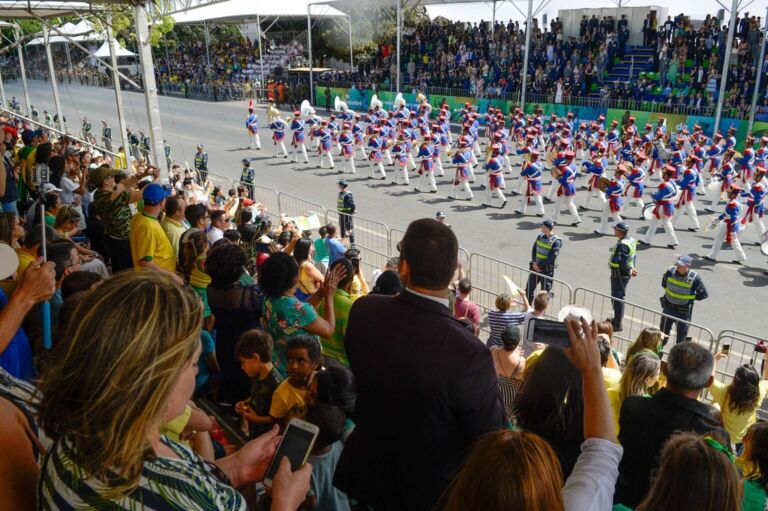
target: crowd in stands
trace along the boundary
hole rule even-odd
[[[716,363],[728,354],[713,354],[696,342],[681,342],[662,355],[662,332],[647,327],[624,354],[615,351],[611,322],[588,323],[583,317],[566,319],[568,348],[548,346],[526,336],[531,319],[550,314],[550,294],[499,296],[490,318],[491,338],[479,340],[480,309],[472,300],[473,287],[458,261],[458,237],[442,219],[413,220],[399,245],[399,256],[367,276],[360,253],[331,222],[315,232],[299,230],[296,221],[253,202],[244,186],[227,192],[197,183],[177,168],[168,184],[151,165],[117,170],[108,159],[67,139],[49,140],[46,132],[26,130],[2,115],[4,161],[0,168],[0,241],[3,258],[0,297],[0,439],[0,509],[70,509],[119,507],[133,509],[407,509],[584,511],[686,509],[709,511],[764,510],[768,501],[768,427],[755,416],[768,392],[768,367],[741,366],[727,385],[715,380]],[[303,468],[282,460],[271,482],[262,483],[286,423],[296,417],[318,426],[319,434]],[[249,439],[240,449],[199,406],[200,399],[218,403],[221,420],[240,428]],[[50,168],[50,183],[37,181],[40,165]],[[7,251],[15,252],[18,262],[9,269]],[[50,333],[43,300],[50,303]]]

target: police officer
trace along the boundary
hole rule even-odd
[[[132,132],[130,128],[126,128],[127,133],[127,137],[129,144],[129,148],[132,158],[136,160],[140,160],[139,143],[140,142],[138,136]]]
[[[354,244],[353,223],[353,216],[356,208],[352,194],[347,190],[348,186],[348,182],[343,179],[338,181],[339,193],[337,199],[337,209],[339,213],[339,218],[340,234],[342,238],[349,237],[350,243]]]
[[[626,288],[631,278],[637,276],[638,272],[635,266],[636,258],[637,241],[628,235],[629,227],[626,222],[618,222],[614,228],[614,233],[619,242],[610,250],[611,256],[609,260],[611,289],[611,296],[616,299],[613,303],[614,315],[610,320],[615,332],[621,332],[624,309],[623,300],[626,294]]]
[[[661,320],[660,328],[664,334],[664,343],[667,342],[672,325],[676,323],[677,330],[676,343],[680,343],[686,339],[689,326],[686,322],[690,322],[692,315],[694,301],[708,299],[708,293],[700,276],[690,268],[692,261],[692,257],[688,255],[681,255],[676,261],[674,266],[670,267],[663,276],[662,285],[665,295],[661,298],[663,314],[683,320],[679,321],[664,316]]]
[[[204,149],[204,144],[197,144],[197,151],[194,156],[194,167],[198,172],[201,185],[207,180],[208,168],[208,156]]]
[[[442,211],[437,211],[436,213],[435,220],[443,224],[452,229],[451,225],[446,222],[446,214]]]
[[[31,105],[31,117],[33,121],[38,121],[39,117],[39,113],[35,106],[33,105]]]
[[[240,181],[245,187],[248,191],[248,197],[253,199],[254,193],[253,187],[255,175],[255,170],[251,167],[250,160],[246,158],[242,159],[243,168],[241,174]]]
[[[91,143],[91,134],[92,126],[90,122],[88,121],[87,117],[83,117],[81,130],[82,132],[82,138],[87,141]]]
[[[107,120],[102,120],[102,143],[106,150],[112,152],[112,128],[108,124]]]
[[[530,270],[537,273],[530,273],[526,287],[526,294],[530,303],[532,303],[536,288],[541,284],[542,289],[551,294],[552,282],[557,257],[562,246],[562,240],[554,234],[554,220],[547,219],[542,222],[540,229],[541,232],[533,245],[530,265]],[[544,275],[551,278],[546,278],[540,275]]]

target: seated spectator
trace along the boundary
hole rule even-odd
[[[212,280],[207,289],[208,303],[215,318],[214,325],[216,332],[216,358],[222,374],[222,382],[219,394],[220,402],[233,404],[248,397],[249,381],[240,368],[241,364],[234,354],[234,348],[240,336],[245,332],[254,328],[260,328],[263,309],[264,296],[258,285],[244,284],[241,281],[247,259],[245,253],[238,247],[228,242],[220,242],[209,251],[206,261],[206,271]]]
[[[330,364],[322,370],[317,371],[310,385],[310,394],[313,401],[338,407],[345,413],[346,417],[344,440],[354,427],[354,421],[356,414],[356,405],[357,395],[353,376],[349,368],[343,366]]]
[[[142,507],[151,500],[160,507],[192,509],[244,509],[247,504],[235,487],[245,487],[260,480],[276,446],[277,429],[251,442],[233,454],[207,464],[186,446],[159,435],[158,426],[182,414],[192,393],[200,347],[199,335],[202,308],[198,297],[157,272],[127,272],[111,279],[89,294],[78,309],[65,336],[55,348],[55,359],[41,385],[40,423],[55,443],[46,455],[38,488],[38,506],[58,507],[62,501],[73,507],[88,507],[96,498],[125,507]],[[288,507],[273,504],[273,509],[294,509],[298,507],[308,486],[311,469],[308,465],[293,475],[283,461],[273,488],[274,499]],[[284,502],[280,479],[289,488],[295,485],[298,501]],[[88,410],[71,406],[71,402],[88,403]]]
[[[650,397],[659,379],[661,362],[656,354],[648,350],[644,350],[637,353],[629,360],[617,387],[608,387],[608,393],[612,408],[613,416],[618,433],[620,412],[622,404],[627,397],[633,396]]]
[[[479,335],[479,329],[481,321],[481,315],[480,308],[473,302],[469,298],[472,288],[471,281],[467,278],[463,278],[459,280],[457,288],[458,294],[454,306],[454,314],[457,319],[465,318],[471,321],[473,325],[475,335]]]
[[[397,271],[399,261],[399,257],[390,257],[383,268],[378,268],[373,271],[371,275],[370,284],[370,288],[373,289],[376,285],[379,276],[383,273],[387,271]]]
[[[752,365],[744,364],[735,369],[732,381],[727,385],[714,378],[709,390],[715,403],[719,406],[724,425],[732,443],[738,447],[747,431],[757,420],[756,414],[768,394],[768,364],[764,364],[762,377]],[[722,352],[715,355],[715,362],[728,356]]]
[[[200,203],[198,204],[192,204],[186,207],[185,212],[185,218],[190,227],[182,234],[179,240],[179,246],[176,252],[179,260],[180,267],[184,267],[185,263],[183,258],[184,254],[183,246],[189,235],[197,231],[206,231],[210,223],[210,219],[208,209],[205,204]]]
[[[525,368],[525,358],[521,355],[520,342],[520,329],[515,325],[510,325],[505,328],[501,335],[502,345],[490,348],[497,376],[501,398],[504,404],[507,417],[512,424],[516,422],[515,406],[517,393],[522,382],[523,373]]]
[[[99,254],[92,250],[81,245],[82,238],[74,238],[79,232],[78,227],[82,221],[82,215],[78,207],[65,205],[60,208],[53,227],[60,239],[68,239],[74,241],[74,246],[80,257],[81,264],[84,271],[94,272],[106,279],[109,275],[108,271],[105,265],[99,258]]]
[[[330,273],[323,286],[307,303],[300,302],[294,295],[298,284],[298,265],[293,257],[283,252],[278,252],[269,257],[260,269],[259,282],[266,296],[264,303],[264,314],[265,328],[274,339],[274,347],[273,360],[278,371],[287,378],[286,353],[287,340],[297,335],[308,334],[331,338],[336,323],[334,306],[325,306],[325,316],[319,316],[314,308],[312,303],[319,303],[322,297],[330,304],[334,304],[332,298],[339,279],[343,276],[342,267],[337,267],[337,271]]]
[[[330,271],[342,266],[345,277],[339,281],[333,295],[333,304],[335,321],[333,334],[329,337],[321,336],[320,340],[323,351],[324,361],[330,359],[345,366],[349,365],[344,342],[350,311],[354,302],[351,291],[355,274],[352,262],[346,258],[341,258],[331,265]],[[320,316],[324,316],[327,301],[323,301],[317,306],[317,311]]]
[[[338,259],[344,256],[346,249],[338,235],[338,230],[336,224],[330,223],[326,225],[327,236],[325,238],[325,244],[329,259],[329,264],[333,263]]]
[[[240,361],[242,370],[251,381],[250,398],[236,403],[235,409],[249,425],[249,437],[254,438],[270,430],[273,424],[273,419],[269,413],[273,396],[279,385],[283,382],[283,378],[275,369],[272,362],[272,338],[266,333],[260,330],[253,329],[243,333],[235,346],[235,355]]]
[[[253,212],[249,209],[242,209],[238,218],[237,227],[238,232],[241,234],[241,239],[243,243],[249,243],[253,242],[258,229],[252,222],[253,218]]]
[[[580,374],[583,385],[579,393],[584,406],[582,430],[585,438],[575,466],[563,485],[563,474],[557,456],[550,444],[532,432],[503,430],[486,435],[473,448],[465,464],[444,496],[445,504],[441,508],[447,511],[474,509],[497,511],[517,509],[532,509],[552,511],[596,511],[610,509],[613,490],[622,449],[617,443],[610,417],[610,409],[600,370],[600,357],[597,345],[597,330],[582,319],[581,327],[586,335],[578,335],[579,323],[568,322],[568,332],[572,347],[566,350],[567,359]]]
[[[370,294],[377,294],[389,296],[395,296],[403,291],[403,284],[397,271],[388,270],[381,273],[376,280],[376,282]]]
[[[508,326],[522,324],[530,307],[523,290],[519,290],[519,296],[521,301],[513,300],[508,294],[504,293],[498,295],[495,302],[496,310],[488,310],[488,321],[491,332],[487,344],[489,347],[501,345],[501,335]],[[523,305],[523,311],[519,312],[510,310],[513,304],[519,303]]]
[[[216,354],[216,341],[209,331],[202,329],[200,337],[201,343],[201,352],[198,361],[198,372],[195,379],[195,397],[205,396],[217,390],[221,384],[222,378],[221,371]]]
[[[293,255],[299,267],[298,286],[296,297],[301,301],[305,301],[318,290],[323,283],[324,277],[313,263],[313,256],[314,246],[311,240],[307,239],[299,239],[294,248]]]
[[[345,251],[344,257],[352,263],[354,269],[352,282],[350,288],[350,296],[355,300],[363,296],[367,295],[370,291],[361,266],[362,257],[359,249],[351,248]]]
[[[621,461],[614,501],[634,508],[647,496],[651,483],[651,474],[658,465],[658,457],[663,446],[674,433],[684,431],[705,434],[713,432],[728,437],[714,407],[696,400],[703,390],[710,387],[712,383],[713,356],[707,349],[693,342],[684,342],[674,346],[668,356],[667,364],[662,367],[662,373],[666,376],[667,384],[650,398],[635,396],[627,397],[622,404],[619,421],[619,440],[624,448],[624,455]]]
[[[563,350],[558,348],[548,347],[539,356],[533,368],[525,376],[517,398],[517,409],[518,425],[529,432],[535,433],[548,441],[557,454],[564,476],[568,477],[573,469],[580,452],[580,447],[584,440],[583,425],[584,404],[581,398],[583,384],[581,374],[569,361]]]
[[[607,389],[618,388],[622,375],[621,370],[611,367],[607,367],[612,358],[612,351],[609,338],[606,334],[598,334],[598,344],[601,354],[602,371]]]
[[[335,470],[343,449],[342,437],[344,432],[345,420],[345,414],[341,409],[335,406],[321,403],[314,403],[308,407],[304,419],[318,427],[319,432],[311,453],[307,461],[312,465],[312,473],[309,495],[302,506],[307,509],[324,509],[338,511],[347,511],[351,509],[347,496],[333,486],[333,478]]]
[[[273,420],[277,421],[284,425],[288,423],[291,418],[304,416],[309,399],[309,385],[315,373],[321,365],[321,346],[315,337],[307,335],[297,335],[288,340],[286,348],[287,372],[287,378],[279,384],[273,395],[269,413]]]
[[[240,245],[241,241],[241,234],[235,229],[229,228],[224,231],[223,235],[223,239],[227,239],[232,243],[236,245]]]
[[[647,496],[635,509],[635,511],[647,511],[685,509],[694,509],[704,511],[740,511],[742,499],[741,482],[733,460],[733,456],[726,446],[713,436],[702,437],[689,433],[679,433],[672,436],[665,444],[660,454],[658,471],[654,474],[652,483]]]
[[[743,438],[744,449],[739,461],[744,480],[744,496],[742,504],[743,511],[763,511],[768,503],[768,423],[761,421],[752,425]]]
[[[74,271],[65,276],[61,285],[61,291],[62,299],[65,300],[76,293],[83,291],[90,291],[94,289],[105,280],[101,275],[85,271]]]
[[[327,268],[329,264],[329,254],[325,242],[327,234],[327,226],[321,226],[318,230],[318,238],[313,241],[315,262],[320,264]]]
[[[213,329],[214,318],[208,302],[207,293],[207,289],[211,282],[211,278],[206,272],[206,263],[209,246],[208,240],[206,234],[202,231],[196,231],[187,236],[186,240],[183,246],[184,254],[183,258],[184,264],[180,269],[184,279],[195,291],[201,298],[203,303],[205,323],[204,329],[210,331]]]
[[[221,210],[213,210],[210,214],[211,229],[208,232],[208,240],[211,245],[223,237],[223,232],[229,227],[229,220],[225,211]]]

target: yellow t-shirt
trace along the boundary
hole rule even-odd
[[[607,367],[603,367],[602,370],[603,377],[606,389],[618,388],[621,379],[622,373],[617,369]]]
[[[18,280],[26,270],[31,263],[37,258],[23,250],[17,249],[16,251],[18,258],[17,278]]]
[[[307,391],[294,387],[287,379],[278,386],[273,395],[269,414],[276,419],[281,419],[290,413],[293,414],[301,414],[306,410],[307,402]]]
[[[166,235],[157,219],[144,213],[133,215],[130,228],[130,244],[134,266],[139,269],[141,260],[152,261],[160,267],[172,272],[176,271],[176,256]]]
[[[192,411],[191,406],[186,405],[183,413],[171,421],[163,425],[159,434],[163,435],[176,442],[180,442],[180,436],[186,427],[190,419]],[[188,441],[183,443],[188,445]]]
[[[168,239],[177,258],[179,249],[181,236],[186,230],[183,224],[167,217],[165,217],[160,224]]]
[[[715,380],[709,390],[713,397],[713,402],[719,405],[725,428],[729,435],[732,443],[740,443],[747,431],[757,420],[756,412],[768,394],[768,380],[761,380],[759,383],[759,396],[757,405],[751,412],[739,414],[736,410],[731,410],[727,402],[727,385],[717,380]]]

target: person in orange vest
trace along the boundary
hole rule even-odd
[[[277,87],[277,94],[278,98],[276,102],[279,109],[279,105],[285,102],[285,84],[282,82],[278,82]]]

